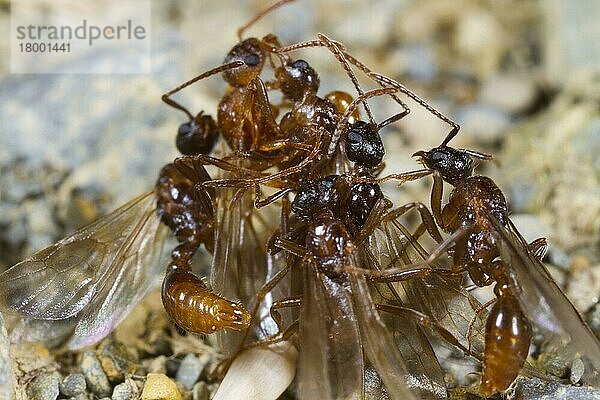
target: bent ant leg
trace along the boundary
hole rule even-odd
[[[461,344],[459,340],[451,333],[431,317],[418,311],[407,307],[391,305],[377,304],[376,305],[377,310],[397,315],[407,318],[423,326],[431,329],[438,333],[444,340],[458,348],[465,354],[472,356],[481,361],[482,357],[474,353],[468,348]]]
[[[398,218],[410,210],[415,209],[419,212],[421,218],[422,224],[433,239],[439,244],[443,243],[443,239],[439,230],[436,224],[433,216],[424,204],[420,202],[411,202],[395,209],[389,212],[386,217],[394,219]]]
[[[443,114],[402,84],[386,76],[374,72],[368,73],[374,79],[384,86],[394,87],[419,104],[432,114],[451,126],[451,130],[447,135],[440,146],[441,147],[445,146],[458,134],[460,127],[456,122]]]
[[[203,73],[185,82],[163,94],[161,97],[162,101],[174,108],[183,111],[192,121],[195,117],[183,106],[170,98],[174,94],[191,85],[198,81],[223,72],[232,69],[242,66],[245,63],[241,61],[235,61],[230,63],[219,66]]]
[[[469,351],[470,351],[472,347],[470,337],[471,339],[473,327],[478,318],[480,313],[485,310],[491,305],[495,303],[498,299],[497,298],[493,298],[485,303],[485,304],[480,305],[475,311],[475,313],[472,319],[470,320],[467,331],[466,336]]]
[[[261,208],[266,206],[270,204],[291,192],[294,190],[290,188],[285,188],[280,190],[273,194],[261,200],[261,193],[259,185],[255,185],[255,197],[254,204],[255,208]]]
[[[279,333],[282,331],[282,319],[281,313],[277,310],[284,308],[300,307],[302,303],[302,296],[295,296],[272,302],[274,303],[272,305],[270,308],[270,315],[277,327]]]

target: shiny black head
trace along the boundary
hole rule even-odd
[[[349,160],[363,166],[370,167],[374,167],[380,164],[385,154],[385,149],[377,128],[372,124],[362,121],[357,121],[350,125],[344,138],[345,150]]]
[[[291,208],[294,213],[301,219],[306,220],[310,220],[315,218],[319,214],[325,210],[336,211],[339,207],[340,195],[338,189],[339,179],[339,175],[333,175],[314,181],[310,181],[300,186],[292,203]]]
[[[467,151],[456,149],[446,146],[439,146],[427,152],[421,150],[413,155],[419,156],[422,163],[428,168],[439,172],[444,180],[450,184],[455,185],[473,174],[474,164],[473,157]]]
[[[316,94],[318,90],[320,81],[317,73],[305,60],[297,60],[292,63],[284,66],[276,70],[276,77],[281,83],[281,91],[286,98],[293,101],[301,100],[306,92]]]
[[[219,136],[220,131],[216,122],[211,116],[202,114],[202,112],[196,116],[194,120],[184,123],[179,127],[176,139],[176,146],[180,153],[184,155],[205,154],[209,154],[212,150]]]

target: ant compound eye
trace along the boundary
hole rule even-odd
[[[229,52],[225,58],[224,63],[226,64],[237,61],[242,61],[244,65],[228,70],[223,73],[223,77],[231,86],[238,87],[242,87],[248,85],[251,81],[259,76],[264,62],[264,54],[259,40],[255,38],[249,38],[235,45]]]
[[[214,119],[210,116],[199,114],[194,120],[181,124],[178,130],[176,141],[176,146],[179,152],[184,155],[203,154],[209,154],[212,150],[219,136],[219,129]]]
[[[260,62],[260,57],[258,54],[254,53],[252,54],[250,54],[244,57],[244,61],[246,65],[251,66],[255,66],[259,64]]]
[[[363,121],[358,121],[353,124],[351,124],[346,134],[345,143],[345,149],[349,160],[357,164],[369,167],[374,167],[381,163],[385,154],[385,148],[376,127]]]
[[[285,97],[293,101],[297,101],[301,99],[306,92],[316,94],[318,90],[320,82],[317,72],[304,60],[297,60],[292,63],[276,70],[276,76],[281,84],[281,91]]]

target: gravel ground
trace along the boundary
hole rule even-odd
[[[600,218],[600,166],[596,156],[600,151],[600,37],[600,6],[587,1],[486,1],[380,0],[372,5],[358,0],[304,1],[286,6],[253,28],[249,34],[276,33],[285,44],[310,39],[319,31],[344,43],[353,54],[377,71],[398,79],[463,126],[455,144],[493,153],[497,161],[479,168],[494,177],[509,199],[514,221],[527,239],[546,235],[551,243],[547,260],[552,273],[600,336],[600,259],[598,250]],[[9,8],[7,0],[0,0],[0,235],[0,270],[58,239],[152,187],[161,166],[177,156],[173,141],[182,116],[159,101],[163,92],[202,71],[220,64],[227,51],[236,42],[235,31],[266,2],[262,1],[153,1],[152,6],[152,73],[144,75],[21,75],[8,73]],[[219,384],[211,373],[221,360],[213,348],[198,337],[180,335],[168,322],[155,292],[143,302],[109,339],[81,354],[52,352],[42,346],[12,346],[11,354],[16,363],[16,380],[0,381],[5,388],[15,386],[21,398],[40,399],[73,398],[152,399],[151,389],[170,391],[165,398],[208,399]],[[404,171],[416,167],[410,153],[439,144],[447,128],[411,102],[412,114],[386,133],[386,164],[390,171]],[[315,49],[302,53],[321,74],[323,93],[335,88],[353,92],[340,67],[325,50]],[[185,103],[213,113],[225,85],[217,76],[185,91]],[[539,388],[539,382],[523,381],[514,398],[544,398],[542,394],[570,390],[569,398],[592,398],[583,389]],[[392,186],[384,188],[386,194],[404,202],[415,199],[427,200],[428,182],[408,186],[399,196]],[[91,53],[81,58],[83,63],[106,57],[107,62],[128,62],[128,55]],[[6,345],[0,328],[0,379],[6,364]],[[376,103],[380,119],[394,112],[393,104]],[[474,398],[456,391],[455,398]]]

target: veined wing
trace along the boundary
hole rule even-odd
[[[157,217],[154,192],[149,192],[134,199],[111,213],[19,263],[0,275],[0,308],[9,313],[14,313],[28,319],[57,322],[33,322],[28,325],[39,330],[40,339],[44,339],[47,329],[54,325],[65,333],[71,325],[74,330],[68,347],[76,348],[96,342],[105,336],[120,322],[147,291],[164,266],[161,259],[163,243],[168,234],[168,229],[162,225]],[[27,332],[28,337],[35,337],[35,332]]]
[[[359,331],[353,308],[351,289],[348,283],[343,280],[333,279],[318,271],[318,266],[304,262],[304,290],[299,320],[299,331],[298,388],[299,399],[317,399],[330,400],[363,398],[363,382],[364,364]]]
[[[432,394],[435,390],[422,390],[426,384],[436,385],[428,377],[413,373],[424,365],[418,360],[419,368],[407,368],[406,362],[412,363],[416,358],[408,359],[408,352],[403,352],[401,347],[397,346],[399,342],[396,333],[392,334],[384,323],[376,309],[364,277],[350,274],[350,279],[353,295],[354,310],[361,335],[362,344],[366,357],[383,382],[388,396],[393,399],[416,399],[411,390],[419,393],[421,399],[444,399],[446,392],[442,377],[442,385],[437,387],[438,396]],[[410,337],[414,333],[411,329],[412,323],[408,322],[406,325],[407,331],[402,332]],[[430,347],[430,354],[425,353],[421,357],[426,358],[431,355],[435,358]],[[416,348],[409,346],[411,350],[416,350]],[[401,338],[400,342],[407,343]],[[424,379],[426,383],[418,381]],[[416,355],[411,352],[412,357]]]
[[[407,280],[394,285],[406,298],[412,308],[431,316],[454,336],[464,346],[468,347],[470,342],[471,349],[482,354],[484,347],[484,340],[485,320],[487,313],[482,310],[475,317],[475,312],[480,306],[480,302],[467,291],[462,288],[459,281],[453,278],[435,273],[425,277]],[[372,250],[381,264],[382,269],[402,267],[407,264],[417,264],[427,258],[428,254],[397,219],[393,219],[382,224],[372,237]],[[467,339],[470,323],[472,325],[470,335]],[[434,267],[442,268],[441,264]]]
[[[584,362],[585,369],[582,379],[583,383],[595,386],[600,386],[600,344],[570,301],[551,277],[543,264],[535,257],[529,253],[527,243],[510,221],[508,230],[491,215],[488,215],[498,234],[498,244],[501,257],[510,267],[521,290],[519,294],[521,304],[527,316],[542,333],[546,344],[543,351],[557,354],[570,364],[573,360],[580,359]]]

